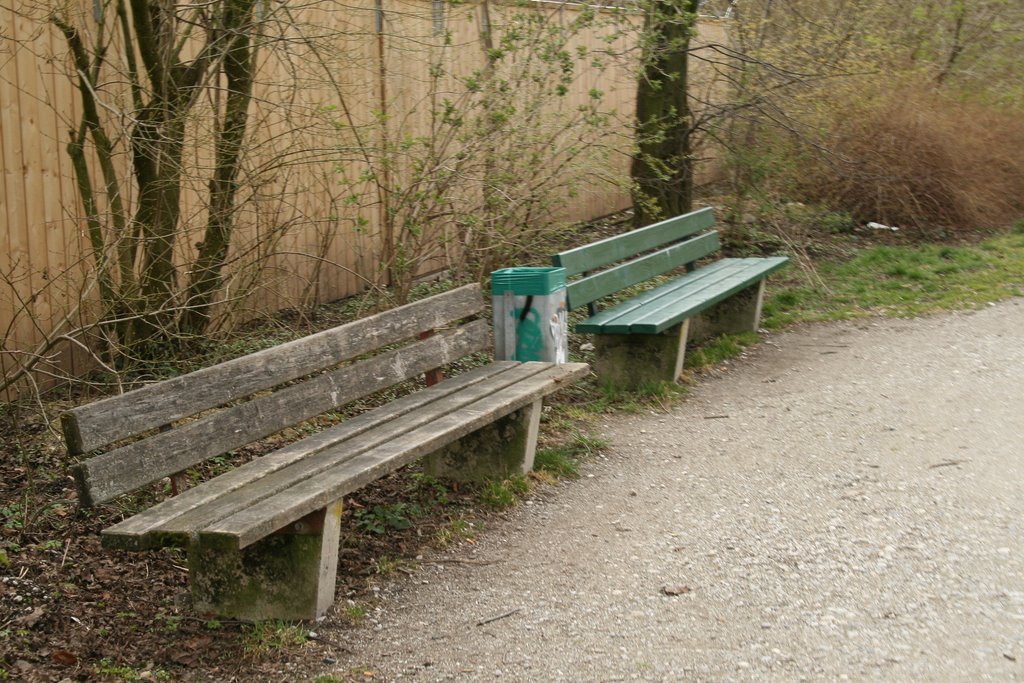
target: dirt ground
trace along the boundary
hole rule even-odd
[[[575,681],[650,680],[1015,680],[1024,656],[1024,468],[1020,459],[1024,388],[1024,303],[1018,299],[975,312],[911,320],[878,320],[808,327],[778,334],[698,384],[689,399],[666,411],[602,417],[599,430],[612,445],[573,481],[536,487],[524,503],[500,514],[477,509],[473,492],[414,486],[408,476],[390,477],[348,502],[348,536],[343,544],[337,606],[323,623],[260,628],[198,617],[188,611],[184,557],[175,550],[139,555],[100,549],[97,531],[118,518],[122,510],[77,511],[58,442],[32,410],[6,416],[0,477],[0,665],[10,681],[341,681],[446,680]],[[415,525],[378,534],[358,513],[399,496],[422,509]],[[466,533],[438,544],[457,517]]]

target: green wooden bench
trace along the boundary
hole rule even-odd
[[[569,310],[589,305],[590,317],[575,326],[575,331],[595,335],[595,371],[601,384],[616,388],[635,389],[665,381],[675,381],[681,374],[686,343],[715,335],[758,329],[766,276],[786,265],[787,257],[753,258],[723,258],[696,268],[696,262],[721,248],[712,210],[706,208],[554,255],[551,263],[565,268],[570,279],[567,295]],[[598,312],[596,301],[685,265],[686,273]]]
[[[471,285],[204,369],[72,409],[61,416],[66,443],[73,457],[103,451],[77,464],[74,470],[82,505],[99,504],[176,474],[201,462],[279,432],[314,433],[181,493],[102,531],[102,542],[113,549],[143,550],[169,546],[186,547],[195,611],[250,620],[317,618],[333,604],[343,496],[425,454],[428,473],[460,480],[504,477],[531,469],[543,397],[590,372],[587,364],[493,362],[447,380],[439,377],[438,367],[491,347],[490,327],[485,320],[457,321],[477,316],[484,307],[479,286]],[[425,373],[428,386],[316,433],[307,420]]]

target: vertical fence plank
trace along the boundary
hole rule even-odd
[[[21,131],[21,98],[19,78],[23,63],[28,57],[19,41],[21,24],[17,15],[9,6],[0,6],[0,12],[6,13],[6,25],[11,39],[6,46],[10,51],[5,57],[4,77],[0,81],[0,129],[4,130],[3,171],[7,203],[8,268],[7,275],[12,281],[3,294],[10,302],[12,319],[5,320],[2,327],[8,351],[20,351],[30,348],[35,339],[30,319],[25,314],[23,303],[31,297],[31,285],[27,277],[30,266],[27,233],[28,214],[26,204],[26,169]]]
[[[9,6],[0,4],[0,44],[0,229],[0,295],[0,371],[5,376],[13,366],[13,358],[6,353],[13,344],[7,338],[8,329],[14,316],[13,294],[2,278],[6,277],[12,266],[10,236],[10,227],[14,218],[11,196],[14,192],[13,168],[10,164],[11,156],[6,131],[11,130],[16,94],[8,80],[14,52],[13,35],[6,35],[12,25],[13,13]],[[0,392],[0,400],[10,401],[14,396],[10,391]]]
[[[41,69],[45,68],[45,53],[43,45],[47,38],[48,28],[33,17],[20,12],[16,22],[17,30],[22,46],[18,54],[18,74],[19,108],[25,206],[25,239],[27,279],[27,294],[31,302],[29,309],[32,320],[32,342],[40,342],[52,323],[48,266],[49,256],[47,245],[47,216],[53,215],[52,202],[45,183],[46,170],[49,160],[45,158],[48,131],[44,131],[42,111],[45,107],[46,94],[42,87]]]

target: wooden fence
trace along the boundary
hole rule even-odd
[[[238,317],[345,297],[381,280],[379,262],[388,206],[365,180],[368,164],[355,141],[359,131],[382,130],[400,148],[402,140],[430,135],[441,97],[457,91],[462,77],[486,66],[488,47],[483,28],[506,21],[512,6],[485,1],[462,4],[433,0],[312,0],[289,18],[293,21],[269,39],[289,40],[290,49],[264,52],[251,116],[257,132],[242,177],[244,191],[225,295],[247,292],[232,309]],[[95,312],[94,269],[66,145],[80,112],[65,42],[41,12],[0,5],[0,363],[5,377],[50,340],[92,321]],[[607,56],[600,68],[578,70],[564,95],[553,107],[572,113],[601,93],[601,110],[611,116],[601,162],[557,209],[559,219],[578,222],[628,207],[629,195],[621,181],[628,173],[629,123],[634,107],[635,61],[628,30],[613,40],[596,27],[573,38],[573,53]],[[205,210],[201,201],[211,162],[201,119],[192,125],[186,163],[195,171],[186,177],[180,260],[187,262],[200,235]],[[53,357],[39,367],[41,375],[73,373],[86,362],[69,342],[45,350]],[[536,3],[532,10],[563,26],[588,9],[572,4]],[[449,256],[442,248],[428,257],[426,266],[444,268]],[[124,95],[123,84],[110,83],[110,101]],[[703,24],[704,34],[721,32],[719,23]],[[123,148],[117,162],[128,168],[128,153]],[[117,117],[116,106],[103,116]]]

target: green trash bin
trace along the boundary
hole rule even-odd
[[[495,349],[495,360],[542,361],[565,363],[568,359],[568,330],[566,292],[566,272],[565,268],[541,267],[517,267],[498,270],[492,273],[492,291]]]

